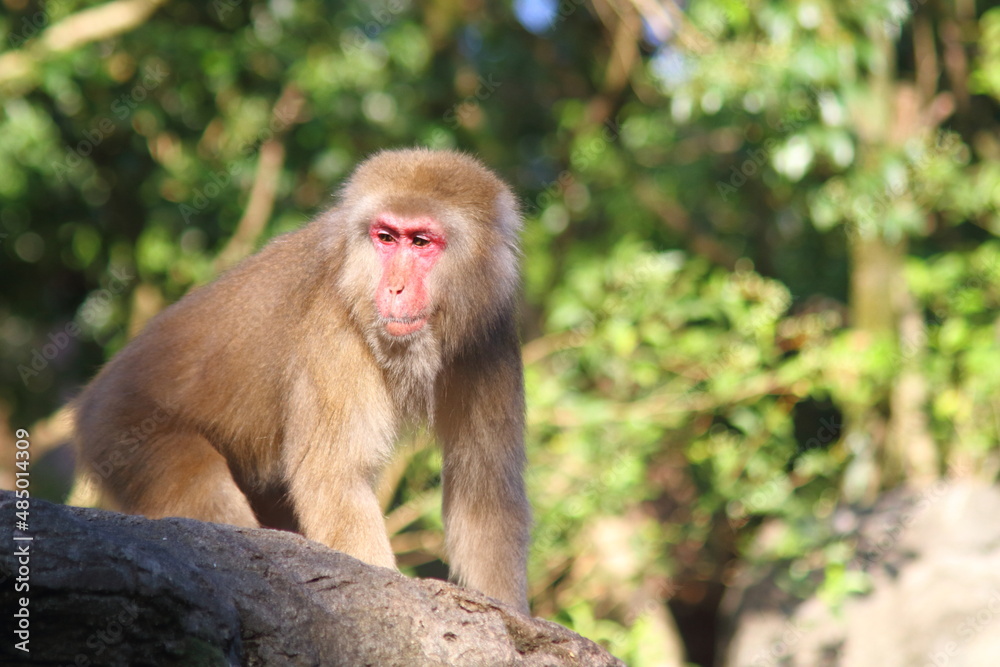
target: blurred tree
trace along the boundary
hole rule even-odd
[[[265,0],[59,2],[0,0],[0,295],[0,414],[19,427],[47,417],[160,308],[329,203],[329,193],[359,159],[381,147],[416,144],[473,150],[510,179],[524,199],[525,355],[528,376],[532,495],[537,524],[531,567],[535,609],[605,643],[632,664],[711,663],[715,606],[737,563],[753,559],[786,564],[784,584],[802,593],[819,583],[832,599],[865,586],[849,568],[854,544],[822,528],[837,503],[945,475],[997,476],[1000,343],[1000,140],[1000,12],[965,0],[930,3],[785,1],[518,0],[511,5],[449,1],[380,3]],[[419,433],[386,475],[382,491],[401,562],[423,574],[441,573],[440,519],[436,515],[438,456]],[[37,446],[65,435],[64,421],[34,425]],[[751,539],[766,521],[769,539],[751,548]]]

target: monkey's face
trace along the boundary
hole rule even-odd
[[[433,310],[429,279],[432,269],[445,251],[446,241],[443,227],[431,216],[402,216],[388,211],[375,216],[369,228],[369,235],[379,261],[379,277],[375,298],[380,324],[388,334],[394,337],[404,337],[419,331],[425,326]]]

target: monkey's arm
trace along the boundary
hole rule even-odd
[[[285,429],[284,472],[295,513],[304,535],[373,565],[395,568],[395,559],[385,530],[384,517],[374,490],[378,473],[391,452],[395,423],[384,386],[362,343],[344,335],[330,338],[328,358],[306,363],[292,385],[289,400],[289,419]]]
[[[526,593],[526,561],[531,519],[523,482],[524,452],[524,413],[522,368],[516,335],[510,334],[490,354],[474,355],[457,361],[450,370],[439,392],[435,424],[444,450],[443,482],[444,486],[443,509],[447,548],[453,579],[528,612]]]

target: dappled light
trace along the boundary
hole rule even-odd
[[[852,665],[969,664],[1000,651],[1000,620],[983,616],[1000,584],[990,517],[969,508],[994,506],[1000,459],[1000,10],[984,2],[644,0],[515,0],[506,3],[127,0],[88,3],[0,0],[0,351],[0,489],[19,489],[18,428],[30,435],[30,497],[88,506],[96,497],[74,478],[68,411],[88,380],[165,308],[330,207],[354,166],[381,149],[419,146],[470,152],[513,187],[522,214],[520,324],[526,395],[527,493],[534,516],[526,585],[532,612],[583,634],[634,666],[823,664]],[[376,490],[398,564],[409,576],[448,576],[441,507],[442,456],[429,432],[408,424]],[[896,594],[913,606],[946,609],[931,620],[899,608],[901,630],[883,633],[892,656],[867,651],[885,600]],[[933,535],[952,509],[954,538],[980,544],[975,553],[938,550]],[[933,571],[939,604],[923,605],[910,579]],[[213,321],[196,324],[235,341],[266,320],[215,331]],[[425,326],[422,314],[386,320],[402,333]],[[468,272],[467,293],[491,293],[483,275]],[[275,321],[269,334],[287,341],[298,322]],[[450,247],[426,241],[447,266]]]

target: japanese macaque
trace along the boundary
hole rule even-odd
[[[76,440],[84,468],[112,509],[154,517],[179,516],[237,525],[292,527],[310,538],[377,566],[396,567],[374,486],[402,425],[424,422],[432,426],[443,449],[443,510],[452,579],[527,611],[525,563],[531,517],[523,482],[523,377],[516,321],[520,216],[510,189],[477,160],[457,152],[412,149],[380,152],[359,166],[342,189],[336,205],[301,229],[278,238],[209,285],[197,289],[159,315],[95,377],[77,401]]]

